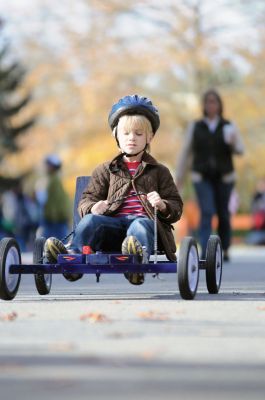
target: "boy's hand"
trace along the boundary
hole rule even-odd
[[[91,213],[95,215],[100,215],[104,214],[107,209],[108,209],[109,205],[108,201],[106,200],[102,201],[102,200],[94,204],[94,205],[91,209]]]
[[[164,212],[165,212],[167,208],[165,203],[161,198],[159,194],[155,191],[154,191],[147,194],[147,199],[151,204],[154,208],[156,206],[159,211],[163,213]]]

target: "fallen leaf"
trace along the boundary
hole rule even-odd
[[[95,323],[110,322],[110,319],[106,316],[104,314],[92,312],[90,313],[83,314],[80,316],[80,320],[82,321],[86,321],[87,320],[91,323]]]
[[[57,351],[61,351],[61,352],[73,350],[74,348],[74,344],[70,342],[57,342],[49,344],[49,349]]]
[[[164,313],[153,311],[147,311],[149,312],[144,312],[138,313],[138,316],[143,319],[146,320],[155,320],[160,321],[169,320],[169,316]]]
[[[156,353],[153,351],[145,351],[140,354],[141,358],[145,359],[146,360],[151,360],[155,358],[156,357]]]
[[[0,320],[5,321],[14,321],[18,316],[19,315],[15,312],[11,312],[6,314],[1,314],[0,316]]]

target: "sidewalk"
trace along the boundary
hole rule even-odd
[[[241,257],[248,258],[252,258],[253,256],[264,257],[264,268],[265,266],[265,246],[254,246],[243,244],[235,244],[237,245],[232,245],[231,248],[230,253],[232,257],[241,258]]]

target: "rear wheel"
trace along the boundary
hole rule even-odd
[[[42,295],[46,295],[50,293],[50,291],[52,283],[52,274],[48,274],[38,273],[39,274],[34,274],[35,282],[36,287],[39,294]],[[44,237],[40,237],[35,240],[33,252],[33,264],[43,264],[43,255],[44,245],[46,240]]]
[[[220,238],[216,235],[211,235],[209,239],[207,244],[206,255],[206,281],[208,292],[211,294],[218,294],[221,284],[222,274],[222,261],[223,263],[222,254],[222,248]]]
[[[178,282],[180,294],[183,299],[190,300],[194,298],[196,294],[198,285],[199,277],[199,259],[197,245],[195,240],[191,237],[185,237],[181,243],[179,252],[177,268],[178,274]]]
[[[11,300],[15,297],[18,290],[21,278],[21,274],[10,274],[10,265],[17,265],[21,264],[21,254],[19,246],[16,240],[12,238],[3,238],[0,242],[0,298],[4,300]]]

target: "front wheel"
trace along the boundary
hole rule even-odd
[[[191,237],[185,237],[182,241],[180,247],[177,266],[178,276],[178,282],[180,294],[183,299],[190,300],[194,298],[196,294],[198,285],[199,277],[199,259],[197,245],[195,240]]]
[[[16,240],[12,238],[3,238],[0,242],[0,298],[4,300],[11,300],[15,297],[19,287],[21,278],[21,274],[10,274],[10,265],[21,265],[21,254],[19,246]]]
[[[222,261],[223,263],[222,254],[222,249],[221,242],[219,236],[215,235],[211,235],[209,239],[207,244],[206,255],[206,281],[208,292],[211,294],[218,294],[221,284],[222,274]]]
[[[39,294],[42,295],[46,295],[50,293],[50,291],[52,283],[52,274],[48,274],[38,273],[39,274],[34,274],[35,282],[36,287]],[[40,237],[35,240],[33,252],[33,264],[43,264],[43,255],[44,245],[46,240],[44,237]]]

